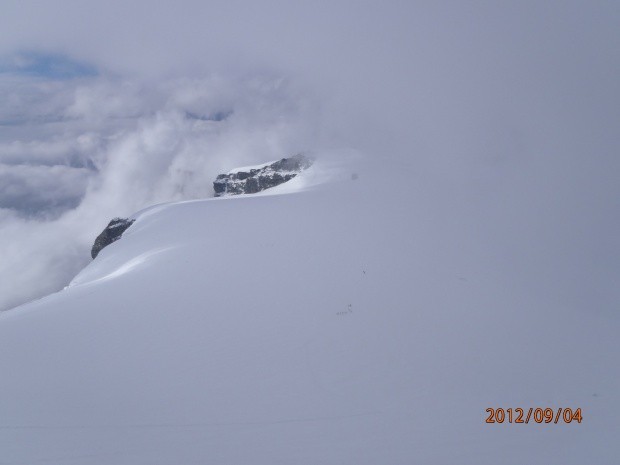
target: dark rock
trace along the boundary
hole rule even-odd
[[[223,195],[232,195],[256,193],[261,191],[278,185],[288,181],[296,176],[303,170],[311,166],[313,162],[301,153],[292,157],[285,158],[260,168],[254,168],[244,171],[238,171],[231,173],[218,175],[213,184],[216,198]]]
[[[93,259],[96,257],[101,250],[110,244],[121,238],[122,234],[133,224],[134,220],[119,218],[114,218],[96,239],[91,250],[91,255]]]

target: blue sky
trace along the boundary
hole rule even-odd
[[[95,67],[86,63],[76,61],[64,55],[38,52],[20,52],[9,56],[0,57],[0,74],[14,74],[39,78],[46,79],[60,80],[96,76],[98,73]]]

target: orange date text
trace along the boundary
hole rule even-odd
[[[580,424],[583,418],[581,408],[574,409],[561,407],[557,408],[534,408],[530,407],[529,409],[517,408],[486,408],[487,415],[485,423],[515,423],[520,424],[539,423],[552,423],[557,424],[561,422],[566,423],[576,422]]]

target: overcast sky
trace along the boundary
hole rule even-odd
[[[331,126],[350,133],[356,143],[398,151],[417,143],[441,156],[459,147],[468,152],[502,150],[532,136],[539,135],[541,125],[561,134],[571,146],[580,138],[607,150],[618,123],[618,94],[617,90],[620,8],[617,1],[549,1],[402,1],[380,2],[359,1],[299,2],[277,1],[161,1],[156,4],[146,1],[85,2],[81,1],[34,2],[8,0],[2,6],[0,52],[30,51],[64,53],[78,61],[98,67],[102,72],[154,80],[172,76],[185,77],[217,72],[227,75],[269,73],[287,76],[321,94]],[[490,146],[480,143],[490,133],[497,134]],[[369,127],[379,124],[380,133],[368,134]]]
[[[0,16],[0,90],[0,238],[0,309],[62,287],[88,261],[87,247],[109,216],[127,214],[149,203],[208,195],[210,177],[239,163],[266,161],[295,150],[355,149],[377,164],[411,172],[412,179],[433,179],[448,192],[465,184],[472,195],[496,196],[525,219],[548,226],[547,233],[553,236],[566,229],[582,231],[565,244],[577,247],[597,243],[582,261],[596,261],[597,273],[617,276],[618,199],[620,103],[620,3],[616,1],[349,1],[301,2],[279,1],[68,1],[45,2],[4,0]],[[216,129],[197,132],[195,115],[205,124],[218,112],[231,116]]]

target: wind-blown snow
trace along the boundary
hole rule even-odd
[[[3,463],[106,464],[234,463],[245,464],[390,463],[562,464],[611,463],[619,452],[616,421],[620,412],[617,368],[619,319],[612,307],[593,309],[572,300],[565,286],[572,274],[557,267],[557,276],[544,276],[531,265],[541,260],[558,264],[559,256],[550,248],[537,258],[528,253],[537,247],[526,237],[496,240],[523,219],[518,210],[506,211],[492,197],[482,201],[465,189],[448,195],[445,187],[419,180],[413,188],[404,175],[356,166],[356,176],[283,195],[245,196],[164,204],[142,211],[120,240],[110,245],[63,291],[0,316],[0,445]],[[484,424],[486,407],[581,407],[584,419],[581,424]],[[375,184],[390,180],[390,195],[376,193]],[[538,211],[534,205],[527,215],[533,222]],[[424,200],[431,195],[435,199],[432,210]]]

